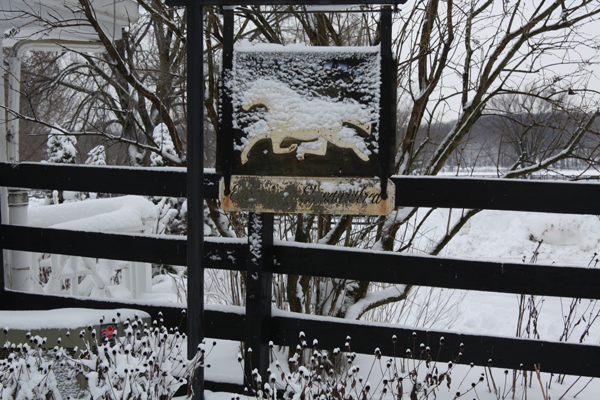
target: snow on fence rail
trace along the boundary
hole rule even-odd
[[[391,335],[398,337],[395,349],[411,348],[413,344],[413,331],[420,338],[436,341],[443,335],[447,341],[439,358],[452,359],[459,343],[466,344],[462,362],[485,366],[493,358],[495,367],[532,370],[535,364],[540,364],[543,371],[579,375],[599,375],[600,346],[457,334],[446,332],[427,331],[392,325],[378,325],[277,312],[269,317],[263,304],[270,305],[270,300],[254,309],[238,309],[208,308],[205,312],[205,334],[209,337],[250,342],[248,335],[258,333],[242,328],[246,319],[267,315],[259,339],[259,346],[266,346],[269,340],[280,345],[296,345],[299,331],[310,332],[325,348],[343,347],[346,335],[353,337],[353,351],[371,354],[374,338],[384,355],[392,355]],[[499,263],[407,255],[311,245],[298,245],[276,242],[271,250],[278,263],[270,267],[266,258],[264,276],[274,273],[310,275],[488,291],[600,299],[600,270],[584,268]],[[397,206],[452,207],[599,215],[600,204],[588,200],[600,197],[600,184],[460,178],[409,177],[392,177],[397,189]],[[185,238],[89,232],[1,225],[0,238],[3,249],[69,254],[78,256],[185,265],[187,260],[187,244]],[[186,192],[186,172],[180,169],[146,169],[63,166],[32,164],[0,164],[0,185],[44,189],[76,190],[126,194],[162,195],[184,197]],[[98,308],[131,307],[131,303],[101,301],[15,292],[3,289],[0,293],[0,303],[4,309],[48,309],[68,306]],[[248,245],[237,241],[220,239],[205,241],[205,268],[247,271],[256,267],[247,261]],[[135,304],[154,316],[162,309],[166,324],[180,325],[181,308],[175,305]],[[207,170],[204,176],[204,195],[215,199],[218,176]],[[358,268],[368,260],[369,270]]]

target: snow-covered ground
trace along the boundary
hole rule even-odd
[[[483,211],[474,217],[450,243],[441,256],[505,261],[514,262],[530,262],[536,252],[537,264],[566,266],[595,266],[600,252],[600,217],[594,216],[547,214],[526,212]],[[518,295],[469,291],[459,306],[461,310],[459,319],[451,329],[470,333],[493,334],[507,336],[514,336],[516,331],[518,300]],[[572,299],[565,299],[536,296],[536,302],[540,302],[539,330],[541,338],[547,340],[558,340],[562,332],[563,324],[563,314],[570,304]],[[448,210],[439,210],[424,232],[428,232],[428,237],[423,238],[422,246],[428,247],[427,241],[442,234],[447,226]],[[600,325],[585,341],[589,343],[600,343]],[[587,304],[590,300],[582,300],[582,306]],[[460,213],[454,209],[455,215]]]

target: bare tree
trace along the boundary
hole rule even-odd
[[[515,92],[505,95],[497,96],[489,102],[483,124],[490,134],[497,137],[504,163],[503,167],[513,170],[521,166],[532,165],[563,149],[568,136],[575,128],[572,123],[579,117],[568,114],[567,93],[563,92],[556,96],[549,91],[540,92],[533,86],[521,93]]]

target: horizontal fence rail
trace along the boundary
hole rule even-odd
[[[600,300],[600,269],[591,268],[551,266],[535,264],[490,262],[361,250],[330,246],[307,245],[299,246],[294,243],[276,242],[274,246],[274,273],[371,281],[395,284],[402,284],[495,292],[593,299]],[[185,237],[149,236],[71,231],[46,228],[0,225],[0,239],[3,248],[22,251],[71,255],[86,257],[177,265],[186,265],[187,245]],[[208,268],[215,269],[245,271],[247,246],[243,239],[207,239],[205,243],[205,261]],[[89,248],[89,243],[96,243],[94,248]]]
[[[300,331],[305,333],[309,344],[314,339],[318,339],[320,348],[331,350],[337,347],[344,351],[347,336],[351,337],[350,350],[361,354],[374,354],[375,348],[379,348],[385,357],[406,357],[406,349],[411,350],[412,358],[423,359],[419,349],[421,343],[431,347],[431,358],[441,362],[455,361],[460,364],[487,366],[491,360],[492,367],[521,370],[534,370],[534,365],[540,365],[542,371],[583,376],[598,376],[598,360],[594,358],[600,355],[600,346],[549,342],[538,340],[470,335],[465,334],[391,326],[360,324],[349,322],[336,322],[331,319],[314,317],[308,318],[301,316],[291,319],[289,313],[284,317],[278,314],[273,319],[270,338],[278,345],[295,346],[299,344],[298,335]],[[462,358],[458,359],[461,343],[464,347]],[[440,346],[440,338],[444,338],[444,345]],[[397,337],[396,344],[392,340],[393,335]],[[440,366],[440,372],[444,372],[444,367]]]
[[[156,196],[187,197],[187,174],[185,168],[147,168],[125,167],[105,167],[43,163],[0,163],[0,186],[49,190],[64,190],[105,193]],[[220,177],[215,174],[205,174],[204,187],[206,198],[218,198],[218,181]]]
[[[395,176],[391,178],[396,186],[396,206],[408,207],[464,208],[515,211],[530,211],[575,214],[600,215],[600,204],[592,199],[600,198],[600,184],[594,183],[519,180],[507,179],[455,177],[401,176]],[[184,168],[145,168],[123,167],[74,166],[39,163],[22,163],[18,164],[0,163],[0,186],[53,190],[65,190],[138,195],[185,197],[187,192],[186,173]],[[212,172],[204,172],[204,196],[208,199],[216,199],[218,195],[218,183],[221,177]]]
[[[460,208],[541,212],[569,214],[587,214],[596,215],[600,214],[600,204],[592,199],[600,199],[600,184],[596,183],[562,182],[558,181],[536,181],[520,179],[509,179],[454,177],[406,176],[408,177],[391,177],[396,186],[396,206],[404,206],[449,208]]]
[[[492,262],[478,261],[427,256],[418,256],[387,252],[376,252],[365,250],[348,250],[342,247],[296,246],[292,244],[277,244],[274,249],[277,262],[273,272],[297,275],[316,276],[423,286],[522,294],[543,295],[562,297],[600,299],[600,269]]]
[[[120,234],[92,232],[72,231],[57,229],[4,225],[0,225],[0,238],[3,248],[13,250],[32,252],[71,255],[83,257],[98,258],[186,266],[187,248],[186,237],[180,236],[171,236]],[[241,240],[213,241],[209,239],[205,241],[205,247],[206,259],[211,261],[211,266],[216,269],[243,269],[245,265],[242,261],[246,253],[246,246]],[[96,244],[93,248],[89,246],[90,242]],[[234,262],[229,256],[235,258]]]
[[[341,247],[291,244],[287,242],[276,242],[273,248],[273,273],[315,276],[484,291],[600,299],[600,269],[475,261],[347,249]],[[378,346],[386,356],[403,355],[416,344],[428,343],[434,352],[438,350],[440,336],[444,335],[445,341],[440,357],[447,361],[456,359],[461,342],[466,347],[461,362],[487,366],[490,358],[494,367],[533,370],[533,364],[541,364],[542,371],[598,377],[599,346],[492,337],[419,330],[389,325],[374,325],[274,311],[269,328],[270,339],[277,345],[294,346],[298,344],[298,331],[305,331],[310,338],[318,338],[321,348],[343,347],[347,335],[352,337],[351,351],[369,354]],[[488,209],[600,215],[600,204],[589,200],[600,198],[600,184],[589,183],[546,182],[518,180],[422,177],[391,177],[396,186],[397,206]],[[0,163],[0,186],[159,196],[186,197],[186,170],[177,168],[164,169],[76,166],[27,163],[17,164]],[[187,245],[185,237],[148,236],[72,231],[33,227],[0,225],[0,239],[3,249],[179,265],[187,264]],[[4,309],[45,309],[67,307],[112,308],[134,306],[155,316],[162,310],[166,325],[177,326],[182,323],[182,305],[169,304],[151,305],[125,301],[116,302],[42,295],[4,290],[0,295],[0,303]],[[205,243],[205,260],[207,268],[246,271],[247,244],[244,240],[209,239]],[[206,337],[243,341],[245,318],[242,308],[239,312],[209,309],[205,311]],[[218,196],[219,176],[209,172],[204,175],[204,197],[213,199]],[[391,341],[392,334],[399,338],[395,346]]]

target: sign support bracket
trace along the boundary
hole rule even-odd
[[[219,168],[224,180],[224,192],[226,196],[230,194],[233,159],[233,147],[234,143],[233,136],[233,128],[231,115],[233,114],[233,109],[230,89],[224,83],[222,87],[223,93],[221,97],[222,103],[221,105],[222,115],[227,117],[222,118],[219,134],[217,138],[218,142],[218,148],[222,153]],[[222,82],[226,82],[226,75],[232,71],[233,65],[234,35],[234,7],[225,6],[223,9],[223,63]]]
[[[274,213],[249,213],[247,273],[246,278],[246,294],[245,363],[244,372],[250,389],[262,390],[263,384],[268,382],[269,377],[267,372],[270,362],[270,350],[268,340],[270,328],[271,314],[272,285],[273,255],[273,237]],[[262,379],[262,384],[256,383],[253,373],[256,368]]]
[[[195,357],[198,347],[204,341],[204,265],[203,261],[204,251],[204,191],[203,187],[204,175],[204,85],[203,81],[204,71],[203,56],[204,50],[203,37],[204,25],[203,27],[204,8],[201,1],[187,1],[188,12],[187,87],[188,126],[187,133],[188,147],[187,168],[188,233],[187,237],[188,249],[187,263],[188,269],[187,311],[188,325],[188,359]],[[193,392],[193,400],[204,400],[204,371],[202,367],[197,369],[191,385]]]
[[[384,6],[381,11],[380,31],[381,39],[381,82],[379,144],[379,162],[381,193],[381,198],[385,201],[388,197],[387,189],[390,172],[390,147],[395,141],[395,122],[396,116],[394,112],[396,108],[395,101],[395,83],[389,87],[392,80],[392,66],[393,60],[391,47],[392,43],[392,9],[388,6]],[[393,133],[394,140],[390,137]]]

